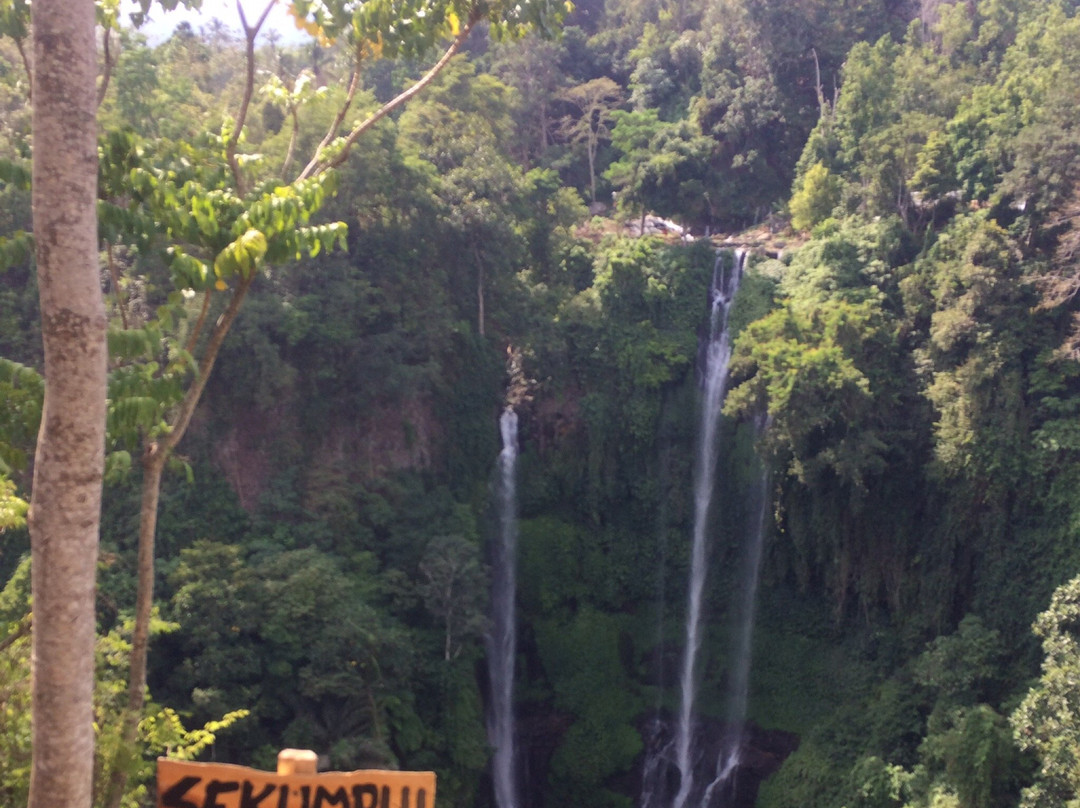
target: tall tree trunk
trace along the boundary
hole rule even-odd
[[[474,243],[473,250],[477,266],[477,274],[478,332],[480,336],[485,336],[485,303],[484,280],[484,266],[478,249]]]
[[[546,154],[549,144],[549,124],[547,112],[548,107],[546,102],[542,101],[539,106],[541,135],[540,152],[541,157]]]
[[[91,805],[94,737],[92,708],[95,628],[95,582],[104,456],[106,382],[106,318],[99,276],[97,240],[96,58],[94,0],[34,0],[32,7],[34,54],[33,99],[33,216],[45,362],[45,402],[37,446],[29,520],[32,548],[33,630],[32,668],[33,752],[29,808],[87,808]]]
[[[590,135],[590,139],[587,144],[587,150],[590,184],[591,203],[596,203],[595,157],[597,149],[597,140]]]

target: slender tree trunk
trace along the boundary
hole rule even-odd
[[[143,457],[143,477],[142,481],[137,565],[138,569],[135,618],[130,665],[127,710],[124,716],[120,744],[112,767],[104,804],[112,808],[120,805],[126,785],[130,762],[136,751],[139,723],[145,698],[150,620],[153,606],[155,533],[162,477],[166,456],[155,443],[149,446]]]
[[[122,719],[121,742],[114,760],[104,804],[108,808],[119,808],[127,782],[129,768],[126,764],[133,753],[145,699],[150,623],[153,601],[155,540],[162,475],[169,457],[185,434],[214,366],[222,344],[237,315],[255,276],[251,275],[239,284],[211,333],[196,377],[191,384],[174,418],[171,431],[157,442],[150,443],[144,452],[138,552],[138,572],[137,597],[129,679],[127,708]]]
[[[597,144],[595,140],[591,138],[587,144],[587,151],[590,181],[591,202],[595,204],[596,200],[595,161],[595,156],[597,148]]]
[[[29,808],[87,808],[91,805],[94,737],[92,708],[95,629],[95,580],[104,458],[106,380],[106,318],[99,276],[97,244],[96,58],[94,0],[35,0],[32,6],[34,53],[33,104],[33,216],[45,362],[45,401],[36,454],[29,521],[32,547],[33,629],[32,666],[33,755]]]
[[[480,336],[485,336],[485,308],[483,266],[479,268],[477,292],[478,298],[478,331]]]
[[[296,147],[298,141],[299,125],[298,112],[295,104],[290,111],[290,115],[292,120],[292,129],[286,155],[284,159],[281,171],[282,180],[288,183],[288,172],[292,164]]]
[[[486,317],[485,310],[484,271],[484,267],[478,248],[473,244],[473,251],[477,266],[477,276],[478,332],[480,336],[485,336],[485,321]]]
[[[541,141],[540,145],[541,149],[540,154],[542,157],[546,152],[549,145],[549,124],[547,112],[547,102],[541,102],[539,110],[540,116]]]

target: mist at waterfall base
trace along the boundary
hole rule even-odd
[[[720,808],[737,804],[748,733],[746,722],[754,615],[765,522],[768,481],[765,472],[758,469],[752,490],[745,494],[749,506],[742,515],[721,513],[714,500],[718,485],[724,485],[717,472],[721,451],[720,428],[731,350],[729,317],[745,266],[745,252],[719,252],[714,268],[710,294],[710,328],[703,342],[701,369],[701,401],[694,483],[694,509],[683,655],[680,676],[679,711],[673,722],[658,714],[646,729],[646,756],[643,764],[641,808]],[[697,712],[702,661],[699,657],[705,631],[704,598],[714,528],[719,522],[743,521],[735,533],[745,537],[737,600],[733,605],[731,647],[727,662],[726,710],[723,721],[702,721]],[[756,795],[757,780],[747,784]]]
[[[515,726],[513,706],[513,690],[516,647],[516,628],[515,624],[517,524],[516,475],[518,432],[518,415],[508,406],[502,413],[499,423],[502,440],[495,481],[495,494],[498,530],[491,552],[492,566],[491,628],[487,640],[487,654],[491,696],[488,711],[488,738],[493,750],[492,761],[492,777],[496,808],[518,808],[519,802],[516,767]]]

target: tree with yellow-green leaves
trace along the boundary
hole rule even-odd
[[[560,123],[560,132],[569,141],[576,144],[584,144],[588,160],[590,187],[590,200],[596,203],[596,158],[600,143],[610,139],[616,109],[623,103],[623,92],[617,83],[606,77],[601,77],[567,89],[560,96],[577,110],[577,114],[565,116]]]

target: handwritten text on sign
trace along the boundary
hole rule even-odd
[[[158,808],[434,808],[435,776],[433,772],[412,772],[363,770],[346,773],[297,774],[283,775],[227,764],[194,763],[158,758]]]

